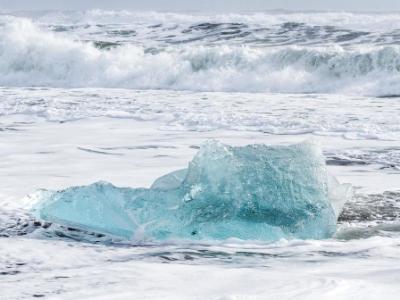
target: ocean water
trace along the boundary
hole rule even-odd
[[[322,13],[271,12],[240,14],[187,14],[95,10],[82,12],[1,12],[0,17],[0,214],[0,299],[29,299],[35,297],[54,299],[386,299],[397,299],[400,289],[400,14]],[[29,209],[37,202],[37,190],[59,190],[106,180],[119,187],[149,187],[155,179],[172,171],[185,168],[205,140],[214,139],[233,146],[253,144],[287,145],[312,139],[321,146],[329,172],[342,182],[353,185],[354,194],[341,211],[334,237],[321,240],[295,239],[270,242],[232,238],[220,241],[169,240],[160,242],[149,240],[128,240],[36,220]]]

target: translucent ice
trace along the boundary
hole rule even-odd
[[[347,194],[348,188],[329,179],[323,158],[317,147],[309,142],[290,146],[279,146],[251,145],[243,147],[233,147],[212,141],[204,144],[186,169],[177,171],[157,179],[150,189],[118,188],[108,183],[100,182],[87,186],[69,188],[63,191],[44,193],[41,202],[35,209],[36,215],[41,219],[66,226],[108,234],[130,239],[149,239],[153,240],[178,239],[224,239],[232,237],[256,240],[273,240],[284,238],[320,239],[329,237],[335,232],[338,204]],[[330,195],[334,195],[335,209],[330,200]]]

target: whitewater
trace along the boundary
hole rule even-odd
[[[332,25],[327,25],[318,20],[308,25],[304,20],[291,20],[290,15],[283,16],[265,15],[264,20],[271,24],[249,22],[244,16],[225,17],[225,23],[215,22],[219,17],[191,20],[189,16],[167,16],[156,14],[154,18],[121,13],[102,18],[103,14],[99,13],[99,18],[93,13],[59,17],[54,20],[48,16],[37,17],[35,21],[7,16],[1,16],[0,41],[0,84],[10,86],[93,87],[104,87],[142,89],[160,89],[206,91],[250,92],[317,93],[336,93],[388,96],[400,94],[396,83],[400,68],[398,40],[400,34],[390,25],[383,26],[376,32],[368,32],[352,24],[347,28],[338,28]],[[111,18],[120,19],[121,24],[109,24]],[[277,19],[274,24],[270,17]]]
[[[274,12],[234,14],[173,13],[93,10],[89,11],[0,12],[0,240],[0,299],[132,299],[398,299],[400,278],[400,13]],[[298,215],[278,216],[264,232],[254,221],[264,208],[264,214],[287,210],[290,203],[262,203],[270,194],[284,195],[289,190],[298,200]],[[255,163],[259,157],[268,157],[268,171],[284,168],[277,178],[282,182],[281,191],[263,181],[266,167]],[[315,181],[313,203],[293,186],[304,186],[303,180]],[[237,209],[216,206],[212,199],[233,199]],[[181,227],[193,214],[200,222],[186,233]],[[278,157],[295,154],[289,166],[282,167],[272,154]],[[129,199],[138,193],[150,198],[137,204]],[[296,235],[301,222],[310,222],[309,231]],[[309,143],[316,146],[308,152],[290,152]],[[163,211],[171,209],[183,214],[171,219]],[[110,219],[116,202],[120,218]],[[205,204],[196,208],[196,196]],[[168,235],[164,224],[169,224],[172,234]],[[134,223],[143,218],[143,228]],[[246,186],[246,176],[253,178]],[[283,182],[290,182],[288,190]]]

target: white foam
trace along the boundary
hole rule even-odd
[[[31,298],[35,295],[43,295],[50,299],[180,299],[266,299],[353,299],[396,299],[400,290],[398,283],[398,240],[384,237],[376,237],[366,240],[343,242],[330,240],[326,241],[303,241],[283,242],[272,244],[242,244],[228,243],[221,245],[191,245],[187,248],[181,245],[169,245],[154,247],[114,247],[101,245],[18,238],[8,239],[0,239],[0,263],[9,267],[5,272],[20,271],[0,282],[1,293],[8,299]],[[178,260],[174,262],[166,260],[170,257]]]
[[[162,23],[173,24],[188,24],[204,22],[217,22],[254,24],[266,26],[270,26],[287,22],[305,23],[317,26],[327,26],[336,25],[357,30],[385,31],[398,29],[400,21],[400,14],[395,12],[393,13],[363,13],[341,12],[279,12],[275,11],[265,12],[233,13],[214,14],[190,13],[179,13],[148,11],[106,10],[95,9],[95,10],[72,12],[43,12],[35,15],[25,13],[24,15],[33,19],[39,23],[46,24],[108,24],[147,23],[158,24]]]
[[[162,89],[208,91],[278,92],[313,93],[317,92],[382,95],[400,94],[399,76],[400,62],[400,48],[396,46],[367,48],[355,50],[346,50],[339,46],[327,47],[323,49],[291,47],[281,48],[259,48],[228,45],[211,47],[203,46],[182,46],[168,47],[155,52],[149,52],[142,46],[127,45],[107,50],[99,50],[91,44],[80,42],[67,37],[41,30],[29,20],[16,18],[0,29],[0,84],[4,86],[98,87],[118,87],[140,89]]]
[[[0,128],[10,126],[21,121],[31,121],[36,122],[43,120],[54,122],[64,122],[95,117],[105,117],[157,122],[161,131],[206,131],[225,130],[259,132],[270,134],[287,135],[313,134],[320,136],[341,136],[348,140],[385,140],[400,141],[400,125],[398,121],[398,113],[400,102],[396,99],[345,96],[341,95],[268,94],[264,93],[207,93],[167,91],[116,89],[84,88],[76,89],[36,88],[0,88],[0,115],[4,116],[4,125],[0,124]],[[395,157],[388,158],[391,162]],[[377,158],[373,161],[383,161]]]

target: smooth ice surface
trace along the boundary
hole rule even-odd
[[[138,188],[118,188],[106,182],[100,182],[87,186],[69,188],[60,192],[43,192],[42,201],[36,209],[39,218],[67,226],[109,234],[125,238],[162,240],[175,238],[192,239],[225,239],[233,237],[242,239],[263,240],[276,240],[282,238],[328,238],[335,232],[336,218],[335,212],[329,198],[328,185],[328,178],[323,157],[314,144],[306,143],[289,146],[279,146],[251,145],[243,147],[232,147],[213,141],[204,144],[189,165],[188,170],[180,170],[162,177],[155,182],[150,189]]]

